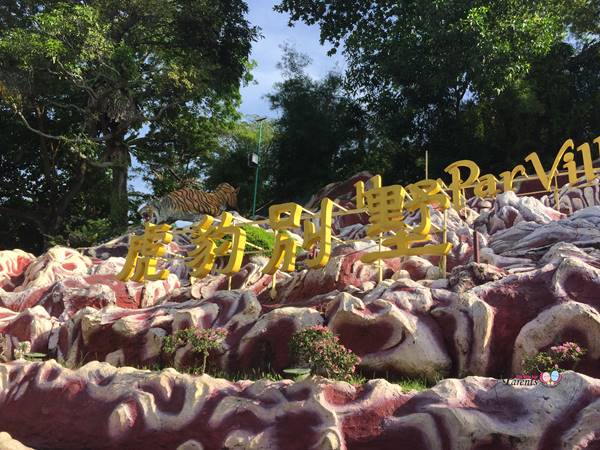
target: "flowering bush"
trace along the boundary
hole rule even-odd
[[[328,328],[321,326],[314,326],[294,333],[291,339],[290,346],[293,358],[298,365],[304,366],[310,368],[312,373],[318,373],[334,379],[348,380],[355,371],[356,365],[361,361],[352,351],[346,348],[339,342],[339,338],[332,333]]]
[[[220,328],[210,328],[204,329],[189,328],[176,331],[173,335],[164,337],[162,348],[165,353],[175,353],[177,349],[190,344],[193,352],[203,356],[203,361],[201,373],[204,373],[206,369],[206,362],[211,350],[218,349],[222,342],[226,337],[228,333],[226,329]]]
[[[523,362],[524,368],[527,373],[539,372],[540,373],[560,369],[564,369],[566,365],[574,369],[577,364],[586,353],[586,349],[574,342],[565,342],[563,344],[551,347],[549,352],[541,352],[531,358],[527,359]]]

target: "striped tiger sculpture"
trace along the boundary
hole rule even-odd
[[[147,204],[140,210],[140,214],[145,222],[149,221],[156,224],[163,223],[171,223],[178,220],[195,222],[200,215],[206,214],[216,217],[229,208],[233,209],[237,209],[237,195],[240,188],[235,188],[227,183],[220,183],[213,192],[205,192],[200,190],[185,188],[174,191],[158,199],[154,199]]]

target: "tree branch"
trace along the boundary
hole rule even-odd
[[[26,118],[16,107],[16,105],[13,105],[13,110],[15,114],[19,117],[26,127],[29,130],[45,138],[55,140],[73,143],[80,143],[81,139],[70,138],[63,136],[56,136],[45,133],[39,130],[32,127],[29,123]],[[110,134],[105,134],[103,138],[86,137],[86,140],[98,143],[102,143],[113,138],[118,134],[115,133],[108,133]],[[79,153],[82,157],[87,158],[83,155]]]
[[[76,195],[78,195],[82,188],[85,179],[86,169],[86,162],[80,164],[79,171],[75,184],[71,188],[63,197],[58,204],[56,211],[57,215],[56,220],[56,227],[60,226],[65,212],[68,207],[72,202]]]
[[[118,167],[122,165],[117,162],[112,162],[108,161],[104,162],[99,162],[91,160],[88,160],[85,156],[80,154],[80,155],[86,162],[88,164],[93,167],[100,168],[107,168]]]
[[[25,116],[21,112],[17,110],[16,105],[13,105],[13,109],[15,113],[21,120],[28,130],[37,134],[45,138],[55,140],[61,140],[70,142],[74,142],[74,140],[67,138],[63,136],[56,136],[45,133],[40,130],[34,128],[30,125]]]
[[[61,108],[70,109],[68,108],[74,109],[79,112],[85,115],[87,112],[86,110],[74,104],[66,104],[58,102],[48,99],[46,99],[46,102],[51,105]]]
[[[74,154],[83,160],[88,164],[93,167],[100,168],[108,168],[120,166],[118,162],[102,161],[102,162],[91,160],[84,154],[73,147],[69,145],[69,150]],[[73,143],[81,142],[79,140],[63,137],[65,136],[53,136],[36,129],[32,127],[24,116],[20,111],[16,111],[16,113],[21,119],[27,128],[31,131],[45,138]],[[101,142],[104,140],[89,138],[96,142]]]
[[[148,118],[144,117],[144,121],[149,122],[155,122],[169,109],[173,107],[181,104],[185,102],[183,100],[179,100],[179,101],[170,102],[163,106],[158,112],[158,113],[153,116]]]

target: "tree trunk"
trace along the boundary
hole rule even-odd
[[[128,177],[129,154],[126,146],[121,143],[113,146],[109,151],[111,156],[111,160],[117,164],[112,167],[112,182],[110,204],[110,216],[111,224],[118,230],[124,230],[128,224],[128,207],[129,209],[127,185]]]

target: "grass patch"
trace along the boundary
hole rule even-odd
[[[402,379],[396,382],[399,384],[403,391],[414,391],[419,392],[425,390],[429,388],[428,384],[425,380],[421,379],[415,379],[405,378],[407,379]]]
[[[246,239],[248,243],[255,245],[264,249],[264,255],[270,257],[271,257],[275,241],[275,237],[274,234],[267,231],[262,228],[256,226],[248,225],[242,225],[241,228],[246,231]],[[253,250],[251,247],[249,250]]]
[[[245,380],[256,381],[263,380],[276,381],[280,381],[284,379],[283,375],[273,372],[264,370],[252,369],[244,371],[233,372],[228,372],[221,370],[216,370],[207,370],[206,374],[214,378],[221,378],[232,382],[236,382]],[[174,369],[181,373],[197,376],[202,375],[202,367],[189,367],[185,368]],[[133,367],[140,370],[148,370],[154,372],[159,372],[171,367],[163,367],[159,364],[151,364],[153,365],[135,366]]]

